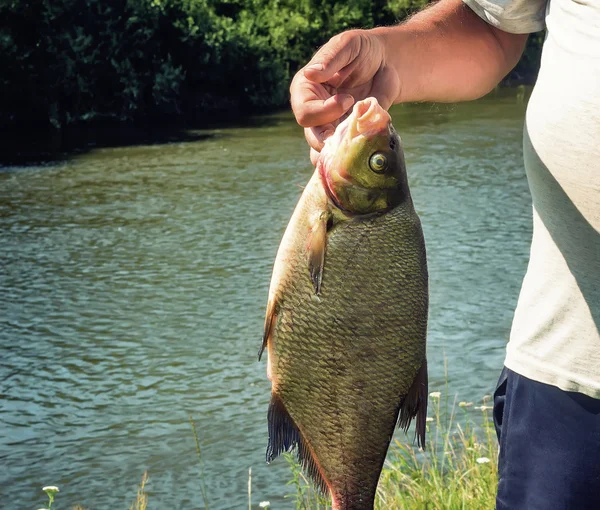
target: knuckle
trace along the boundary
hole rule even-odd
[[[364,30],[357,29],[353,29],[341,33],[334,37],[338,37],[337,41],[340,45],[344,46],[348,46],[354,44],[357,39],[363,36],[362,34]]]
[[[361,44],[361,39],[365,37],[365,30],[357,29],[353,29],[338,34],[332,37],[327,44],[322,47],[321,52],[327,61],[343,54],[346,55],[349,60],[355,58],[357,51]]]
[[[289,89],[290,95],[292,102],[293,102],[295,96],[300,89],[301,87],[301,81],[303,77],[302,70],[301,68],[294,76],[291,81]]]
[[[294,111],[297,122],[300,126],[305,127],[309,127],[310,125],[309,119],[310,120],[309,116],[306,111],[302,109],[297,109],[299,110]]]

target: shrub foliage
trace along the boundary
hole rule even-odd
[[[246,110],[285,105],[289,81],[293,73],[332,35],[353,27],[367,28],[396,22],[425,5],[425,0],[40,0],[1,0],[0,8],[0,128],[13,124],[30,125],[50,124],[56,127],[96,119],[127,120],[183,116],[196,117],[218,110]]]

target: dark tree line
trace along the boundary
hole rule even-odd
[[[352,27],[366,28],[398,21],[424,5],[425,0],[30,0],[0,0],[0,129],[16,125],[52,125],[58,127],[95,120],[149,120],[170,117],[198,118],[222,110],[243,112],[264,107],[276,107],[286,104],[290,77],[321,44],[334,34]],[[541,40],[539,36],[531,39],[525,56],[513,76],[529,79],[537,70]]]

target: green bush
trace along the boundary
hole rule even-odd
[[[426,0],[34,0],[3,0],[0,8],[0,128],[14,124],[63,126],[93,120],[144,120],[178,116],[197,118],[217,110],[247,111],[258,108],[281,106],[287,102],[289,80],[295,71],[332,35],[353,27],[368,28],[376,25],[393,23],[426,4]]]

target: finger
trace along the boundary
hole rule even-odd
[[[329,40],[324,46],[320,48],[308,64],[304,69],[305,76],[310,80],[319,83],[323,83],[331,79],[334,75],[353,61],[358,55],[360,48],[360,31],[349,31],[338,35]]]
[[[324,146],[324,142],[327,138],[333,134],[334,128],[332,124],[328,124],[328,125],[311,128],[305,128],[305,137],[309,145],[315,150],[320,152]]]
[[[346,88],[353,85],[350,83],[346,83],[346,81],[349,77],[356,69],[359,63],[359,59],[354,59],[351,63],[343,68],[339,71],[334,74],[331,78],[327,80],[327,84],[334,88],[339,88],[343,83]]]
[[[310,150],[310,158],[311,162],[315,167],[316,165],[318,160],[320,155],[321,154],[314,149],[312,147]]]
[[[302,127],[312,127],[332,123],[341,117],[347,111],[351,108],[354,103],[354,98],[348,94],[337,94],[325,100],[318,99],[314,93],[311,98],[310,92],[300,92],[292,91],[291,101],[293,110],[297,121]]]

